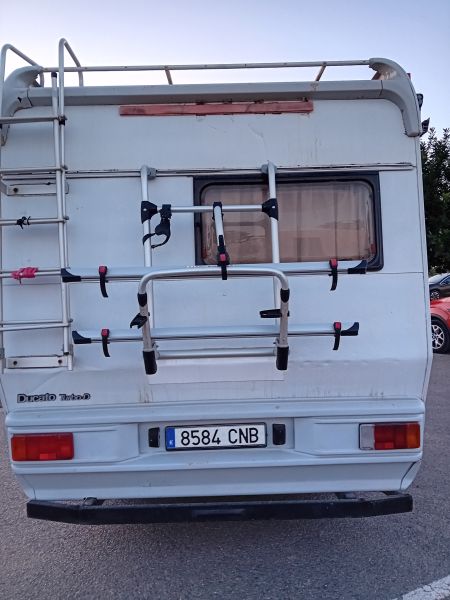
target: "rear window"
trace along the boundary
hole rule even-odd
[[[373,259],[377,252],[374,217],[374,201],[372,185],[365,181],[334,181],[277,182],[277,193],[279,212],[280,257],[282,262],[302,262],[327,261],[331,258],[346,260]],[[227,248],[232,263],[271,263],[271,247],[270,220],[263,212],[249,213],[224,213],[224,229]],[[264,184],[244,183],[210,184],[204,186],[199,195],[200,204],[209,205],[219,201],[224,204],[262,204],[268,197],[268,189]],[[210,214],[202,214],[201,219],[201,258],[205,264],[215,264],[217,251],[214,225]]]

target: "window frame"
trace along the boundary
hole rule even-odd
[[[372,192],[374,231],[377,253],[368,263],[367,271],[380,271],[384,265],[381,204],[379,176],[379,172],[373,171],[352,172],[320,173],[277,173],[277,183],[306,183],[361,182],[365,183],[370,187]],[[212,175],[194,177],[193,183],[194,205],[199,207],[202,193],[208,187],[215,185],[227,185],[246,184],[250,185],[255,184],[267,183],[267,179],[262,174],[246,175],[225,175],[221,174],[216,176]],[[205,265],[202,255],[202,236],[201,215],[196,213],[194,217],[195,259],[196,265]],[[284,262],[280,261],[283,271],[293,273],[301,271],[301,264],[312,264],[312,261]],[[269,265],[274,263],[258,263],[258,266]],[[343,263],[353,263],[356,261],[339,261]],[[238,263],[244,265],[250,265],[254,263]]]

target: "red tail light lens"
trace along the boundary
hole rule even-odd
[[[73,433],[47,433],[45,434],[14,434],[11,439],[12,461],[43,461],[66,460],[73,459],[74,455]]]
[[[420,448],[420,423],[376,423],[374,424],[364,424],[360,425],[360,448],[364,450],[389,450],[412,449]]]

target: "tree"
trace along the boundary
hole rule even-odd
[[[427,140],[421,143],[426,228],[428,252],[428,257],[430,272],[450,272],[450,129],[444,129],[441,140],[436,135],[435,129],[431,128]]]

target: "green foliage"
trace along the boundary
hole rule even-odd
[[[431,127],[427,140],[421,143],[426,227],[428,251],[428,257],[430,273],[450,272],[450,129],[444,129],[442,138],[437,138],[435,130]]]

